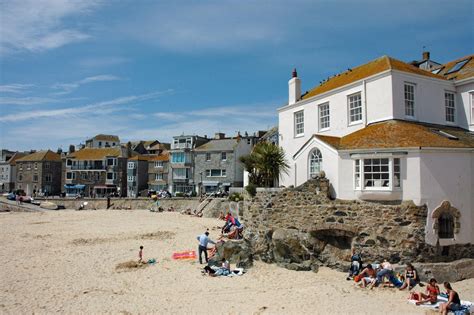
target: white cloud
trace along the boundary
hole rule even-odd
[[[3,105],[33,105],[48,104],[61,102],[66,100],[60,100],[52,98],[38,97],[24,97],[20,98],[8,97],[0,97],[0,104]]]
[[[68,94],[72,92],[76,89],[80,87],[81,85],[88,84],[95,82],[112,81],[121,80],[121,78],[116,76],[110,75],[98,75],[96,76],[88,77],[81,80],[69,83],[57,83],[52,86],[53,89],[58,90],[62,90],[53,94],[55,95],[63,95]]]
[[[92,0],[23,0],[19,1],[0,1],[1,16],[0,23],[0,53],[4,54],[22,51],[28,51],[32,52],[43,51],[60,47],[70,43],[79,42],[89,38],[91,36],[71,25],[74,21],[73,18],[89,12],[100,4],[100,1]]]
[[[107,114],[117,111],[125,109],[117,106],[121,105],[128,105],[158,98],[158,97],[171,92],[173,90],[168,90],[164,91],[160,91],[139,95],[128,96],[81,106],[63,108],[57,109],[39,110],[24,112],[19,115],[16,113],[0,116],[0,122],[15,122],[43,118],[54,118],[73,117],[88,114],[100,115]]]
[[[110,56],[108,57],[99,57],[85,58],[79,61],[79,65],[83,67],[90,68],[98,68],[114,66],[125,63],[131,61],[127,58],[114,56]]]
[[[20,94],[28,92],[30,88],[34,87],[34,85],[32,84],[8,84],[6,85],[0,85],[0,92],[3,93],[9,93]]]

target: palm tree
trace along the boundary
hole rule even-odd
[[[272,143],[266,142],[261,142],[256,145],[250,155],[241,157],[240,160],[244,165],[249,174],[249,178],[250,182],[258,186],[271,187],[273,184],[279,177],[281,173],[287,173],[289,168],[288,162],[286,162],[284,150],[280,147]]]

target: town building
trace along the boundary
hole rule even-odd
[[[62,164],[60,155],[54,152],[48,150],[46,151],[40,151],[29,154],[20,158],[15,161],[16,167],[16,176],[15,189],[22,190],[28,195],[41,195],[58,195],[61,191],[61,170]]]
[[[170,157],[169,153],[166,151],[159,155],[151,156],[148,161],[148,189],[155,192],[163,190],[169,190],[169,183],[171,180],[171,176],[169,158]]]
[[[196,192],[196,184],[194,180],[195,177],[194,172],[194,149],[210,140],[206,137],[202,137],[194,135],[173,136],[173,143],[171,144],[170,157],[170,169],[171,175],[169,183],[169,191],[174,194],[179,193],[191,193]]]
[[[127,168],[127,197],[134,198],[139,197],[143,192],[147,193],[148,189],[148,167],[149,161],[152,157],[151,156],[137,155],[128,159]]]
[[[10,192],[14,191],[15,187],[16,173],[16,160],[26,155],[26,153],[17,152],[13,152],[5,150],[2,150],[2,153],[0,163],[0,192],[4,193],[6,192]]]
[[[90,139],[86,140],[85,147],[88,148],[104,148],[120,146],[120,140],[118,136],[114,135],[111,135],[99,134]]]
[[[437,244],[444,246],[474,242],[474,54],[440,65],[435,62],[419,63],[420,67],[387,56],[383,56],[360,66],[350,69],[321,82],[308,92],[301,94],[301,83],[295,69],[289,82],[289,103],[279,109],[279,144],[284,150],[290,166],[288,174],[281,174],[280,184],[286,186],[298,186],[324,172],[331,184],[331,193],[334,198],[354,200],[401,201],[412,201],[417,205],[426,205],[428,210],[426,242],[433,245]],[[430,60],[426,54],[422,60]]]
[[[98,148],[93,148],[87,147],[77,151],[68,154],[65,159],[64,186],[65,192],[67,196],[71,196],[80,195],[90,197],[105,197],[112,194],[124,197],[127,193],[127,163],[128,155],[127,148],[118,147]]]
[[[218,191],[228,191],[230,187],[243,187],[243,182],[244,166],[239,160],[241,156],[249,155],[258,138],[255,136],[240,136],[240,134],[233,138],[226,138],[224,133],[216,133],[214,138],[194,149],[194,182],[196,186],[198,194],[208,193]]]

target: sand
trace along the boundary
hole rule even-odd
[[[244,276],[229,278],[225,277],[213,278],[200,275],[201,266],[196,261],[175,261],[171,259],[172,252],[197,248],[196,236],[209,227],[212,237],[218,237],[219,220],[200,218],[181,215],[177,213],[152,213],[148,211],[81,211],[64,210],[33,213],[0,213],[0,240],[2,247],[0,254],[2,265],[0,272],[0,313],[87,313],[142,314],[146,313],[177,314],[424,314],[426,309],[406,303],[407,293],[392,289],[366,290],[354,287],[353,283],[345,280],[346,274],[322,267],[318,273],[290,271],[273,265],[258,262]],[[116,269],[116,265],[137,259],[139,245],[144,245],[145,258],[157,258],[157,264],[141,268],[126,268]],[[474,300],[474,278],[453,284],[463,299]]]

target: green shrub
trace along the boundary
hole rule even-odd
[[[249,183],[245,188],[248,193],[253,197],[256,195],[256,189],[257,191],[256,187],[257,188],[255,184]]]
[[[228,199],[231,201],[233,201],[237,202],[243,200],[242,196],[239,193],[235,192],[230,195]]]
[[[176,192],[175,196],[178,197],[184,197],[184,193],[180,192]]]

